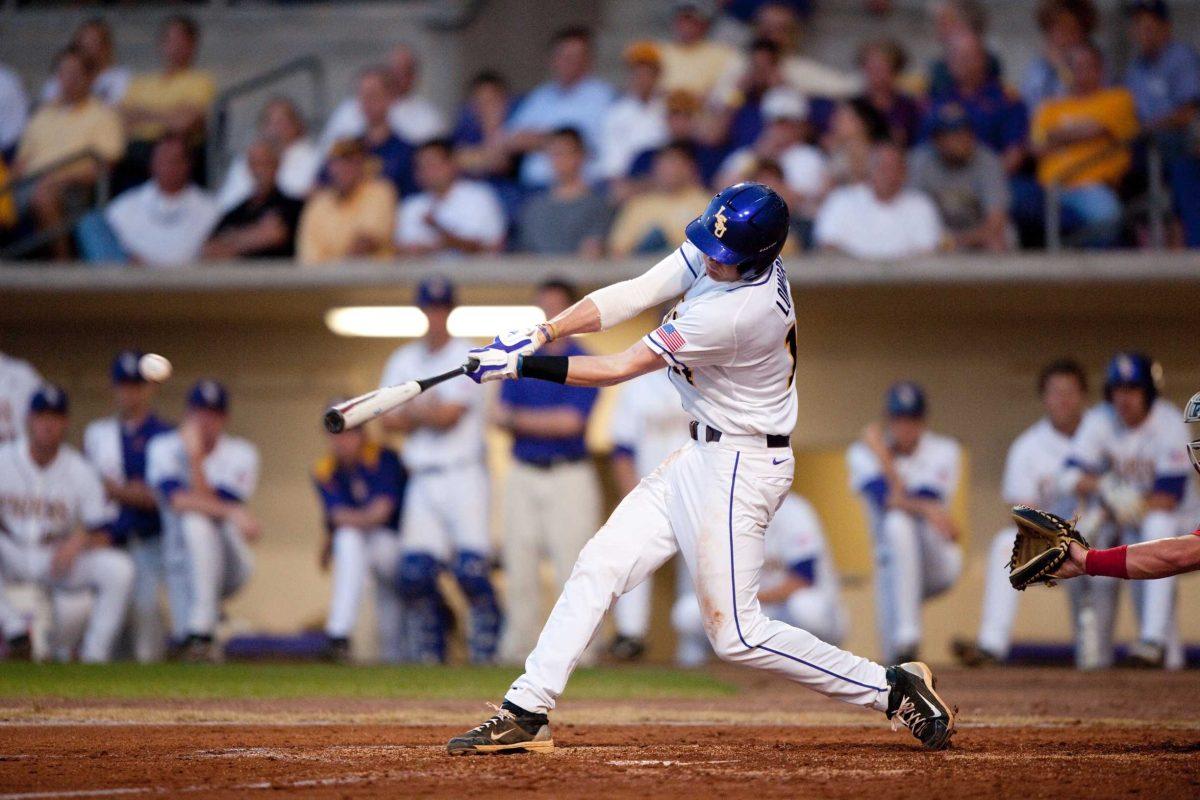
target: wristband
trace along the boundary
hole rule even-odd
[[[562,384],[566,383],[568,368],[568,356],[538,356],[532,355],[530,356],[519,356],[517,364],[517,376],[521,378],[530,378]]]
[[[1104,576],[1125,579],[1129,578],[1127,567],[1127,544],[1116,547],[1105,549],[1092,549],[1087,552],[1084,571],[1087,576]]]
[[[542,332],[547,343],[553,341],[557,338],[557,331],[555,327],[551,322],[547,321],[539,325],[538,327]]]

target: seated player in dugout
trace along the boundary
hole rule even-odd
[[[400,517],[407,474],[396,452],[369,439],[363,428],[353,428],[338,434],[326,434],[330,452],[315,463],[312,476],[322,505],[327,534],[318,559],[322,570],[332,571],[332,593],[325,631],[328,639],[323,658],[337,662],[350,661],[350,636],[355,627],[366,583],[373,584],[379,660],[389,663],[399,662],[406,656],[402,638],[401,600],[396,584],[400,555]]]
[[[227,389],[216,380],[201,379],[188,391],[185,418],[175,431],[154,437],[147,450],[146,479],[157,495],[163,525],[165,573],[173,639],[185,661],[216,661],[221,657],[215,638],[222,602],[240,590],[253,574],[253,555],[249,546],[260,538],[262,529],[258,520],[246,505],[258,485],[259,452],[252,442],[226,433],[230,401]]]
[[[763,533],[791,486],[795,466],[790,444],[798,413],[795,385],[797,333],[792,291],[780,256],[790,223],[786,203],[766,185],[742,182],[723,189],[687,227],[682,245],[640,276],[599,289],[546,323],[499,334],[488,346],[472,350],[469,376],[477,382],[526,379],[593,387],[617,384],[668,367],[671,383],[691,416],[690,440],[628,494],[584,548],[524,668],[491,718],[447,742],[450,756],[510,751],[549,752],[555,748],[548,717],[612,603],[680,552],[688,567],[711,645],[720,658],[762,669],[844,702],[883,713],[930,749],[946,749],[955,730],[955,711],[938,696],[932,670],[920,661],[885,666],[823,642],[811,633],[765,616],[758,595],[765,556]],[[669,300],[680,298],[668,320],[621,353],[593,356],[533,355],[549,341],[611,328]]]
[[[886,661],[914,661],[920,648],[922,634],[921,603],[950,589],[962,571],[962,556],[957,525],[951,517],[948,506],[960,482],[961,452],[958,442],[929,430],[926,422],[927,404],[924,389],[909,380],[890,386],[885,399],[885,420],[868,425],[861,440],[849,447],[847,458],[852,488],[862,496],[867,512],[874,545],[877,622]]]

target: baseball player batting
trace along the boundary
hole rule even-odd
[[[955,729],[955,712],[937,695],[931,669],[918,661],[886,667],[823,642],[808,632],[765,617],[758,598],[765,530],[792,484],[794,464],[789,439],[798,415],[795,389],[796,321],[789,282],[779,255],[788,235],[788,206],[774,191],[758,183],[740,183],[722,190],[687,228],[684,244],[641,276],[597,290],[545,324],[501,334],[489,345],[470,352],[480,362],[468,375],[478,382],[537,379],[582,386],[609,386],[668,366],[670,379],[692,419],[689,440],[628,494],[582,552],[525,666],[492,717],[448,742],[450,755],[554,750],[548,715],[614,599],[638,585],[678,551],[687,563],[710,642],[720,658],[768,670],[828,696],[883,713],[931,749],[946,748]],[[608,329],[656,305],[683,295],[664,323],[622,353],[602,356],[535,356],[538,347],[556,338]]]
[[[1075,578],[1081,575],[1100,575],[1124,579],[1143,580],[1157,579],[1200,570],[1200,529],[1188,534],[1102,549],[1090,549],[1076,542],[1070,543],[1068,559],[1053,575],[1059,579]],[[1187,423],[1200,423],[1200,392],[1196,392],[1187,404],[1183,419]],[[1193,467],[1200,474],[1200,437],[1188,443],[1188,451]]]

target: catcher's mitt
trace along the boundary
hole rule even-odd
[[[1091,547],[1071,522],[1054,514],[1017,504],[1012,510],[1012,516],[1018,528],[1009,564],[1010,582],[1015,589],[1023,590],[1028,586],[1036,583],[1055,584],[1052,574],[1068,559],[1070,541],[1074,541],[1086,548]]]

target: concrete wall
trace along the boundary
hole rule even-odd
[[[1005,452],[1013,437],[1040,414],[1032,385],[1038,368],[1049,358],[1071,353],[1084,361],[1097,383],[1106,358],[1117,348],[1143,347],[1166,365],[1166,396],[1181,404],[1200,384],[1194,309],[1200,306],[1200,261],[1179,258],[1181,278],[1154,277],[1170,259],[1136,259],[1124,263],[1123,278],[1067,279],[1055,260],[1027,260],[1021,282],[918,279],[919,268],[962,276],[995,268],[993,261],[938,261],[922,267],[845,265],[874,279],[856,284],[828,279],[837,263],[803,261],[792,266],[800,330],[797,384],[801,410],[794,443],[800,453],[844,448],[877,413],[883,388],[899,377],[915,377],[929,387],[932,427],[959,438],[971,455],[968,570],[960,586],[929,607],[930,655],[937,656],[949,634],[974,631],[982,583],[980,557],[991,535],[1007,521],[997,490]],[[159,275],[75,272],[51,291],[57,273],[0,269],[0,350],[33,361],[47,377],[65,384],[75,398],[77,440],[84,422],[107,409],[107,363],[118,347],[135,346],[169,355],[179,371],[162,393],[163,410],[175,417],[185,388],[197,377],[213,374],[228,382],[233,396],[232,428],[261,446],[264,479],[253,505],[267,524],[256,578],[231,609],[244,627],[285,631],[321,620],[328,586],[315,565],[322,529],[306,470],[324,447],[317,419],[327,397],[371,387],[395,341],[339,338],[324,328],[322,313],[342,303],[408,303],[411,279],[438,265],[409,264],[370,270],[379,280],[348,280],[353,271],[308,273],[293,284],[259,276],[297,273],[244,266],[237,280],[260,288],[225,289],[233,272],[217,268],[184,276],[210,289],[155,289]],[[458,269],[470,283],[462,292],[469,303],[525,301],[538,274],[569,270],[591,284],[635,271],[640,265],[588,265],[519,261]],[[871,610],[862,571],[865,560],[863,531],[829,531],[848,573],[854,628],[851,645],[868,653],[875,650]],[[1031,592],[1023,607],[1018,633],[1025,638],[1065,638],[1068,630],[1061,592]],[[588,341],[599,352],[624,347],[655,322],[649,315]],[[1183,623],[1191,639],[1200,638],[1200,618],[1187,612],[1200,597],[1200,582],[1183,580]],[[655,626],[664,632],[668,583],[664,580]],[[498,265],[506,268],[504,280],[480,277]],[[1112,273],[1084,259],[1082,272]],[[654,651],[669,654],[670,641],[659,636]],[[602,452],[606,438],[595,430],[594,447]]]

